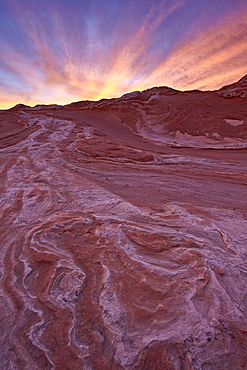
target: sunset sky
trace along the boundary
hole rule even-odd
[[[0,0],[0,109],[6,109],[20,102],[28,105],[43,104],[62,104],[85,99],[96,100],[106,97],[116,97],[128,92],[163,85],[183,90],[196,89],[211,90],[236,81],[247,73],[247,0]]]

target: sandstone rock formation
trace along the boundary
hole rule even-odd
[[[230,85],[225,86],[220,89],[219,88],[218,94],[225,97],[247,97],[247,75],[246,75],[243,77],[237,82]]]
[[[1,324],[0,369],[116,370],[120,369],[165,370],[200,369],[204,370],[247,369],[247,173],[247,100],[239,83],[232,98],[227,98],[224,89],[217,92],[182,92],[163,87],[127,94],[120,98],[93,102],[79,102],[64,106],[40,106],[32,108],[21,105],[0,113],[1,210],[1,294],[0,298]]]

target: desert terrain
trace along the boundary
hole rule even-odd
[[[236,370],[247,369],[247,110],[247,75],[239,81],[216,91],[178,91],[164,86],[127,94],[119,98],[77,102],[63,106],[54,105],[30,107],[20,104],[8,110],[0,110],[0,159],[1,177],[0,270],[1,282],[0,305],[0,369],[115,370],[190,370]]]

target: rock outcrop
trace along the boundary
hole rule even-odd
[[[225,86],[218,90],[218,94],[224,97],[247,97],[247,75],[245,75],[245,76],[238,81],[238,82]]]
[[[247,369],[247,268],[247,100],[244,94],[237,93],[235,84],[215,92],[182,92],[164,87],[159,87],[125,95],[120,98],[93,102],[79,102],[64,106],[39,106],[35,108],[21,105],[0,113],[1,209],[0,239],[1,253],[1,293],[0,297],[1,327],[0,368],[8,369],[108,370],[112,369],[169,370],[193,369],[212,370]],[[235,91],[235,99],[228,99],[226,91]],[[246,85],[246,77],[236,85]]]

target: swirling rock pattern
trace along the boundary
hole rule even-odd
[[[0,347],[1,369],[45,369],[72,370],[144,369],[173,370],[190,369],[215,370],[247,368],[247,266],[247,173],[247,101],[245,97],[225,98],[216,92],[180,92],[167,88],[154,88],[141,93],[137,92],[115,99],[96,102],[78,102],[64,107],[56,106],[30,108],[22,105],[0,113],[1,215],[1,246]]]

